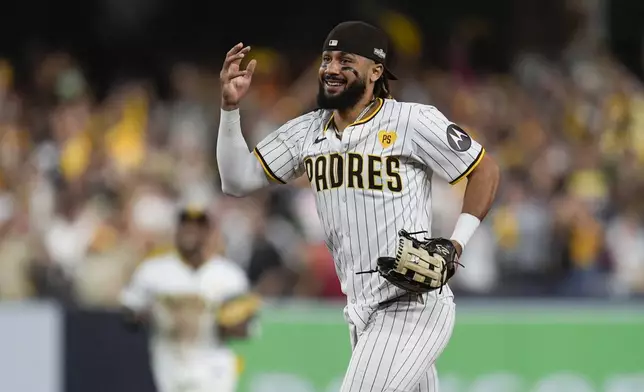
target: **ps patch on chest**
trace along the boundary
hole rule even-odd
[[[385,131],[383,130],[378,133],[378,139],[383,148],[387,148],[391,146],[395,143],[397,136],[397,134],[393,131]]]

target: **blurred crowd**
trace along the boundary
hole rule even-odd
[[[325,247],[310,188],[305,178],[240,200],[221,195],[214,155],[219,115],[218,69],[178,62],[167,76],[173,93],[162,100],[149,79],[115,80],[105,99],[97,99],[82,67],[68,52],[47,52],[31,65],[29,89],[15,89],[13,63],[0,60],[0,300],[52,297],[68,305],[115,306],[119,292],[139,262],[152,255],[172,250],[175,207],[188,202],[206,204],[217,221],[209,251],[221,253],[243,266],[256,290],[271,297],[342,298],[332,261]],[[481,74],[470,68],[462,44],[469,32],[456,39],[448,70],[423,68],[419,54],[422,43],[412,25],[390,18],[392,38],[398,46],[397,74],[405,76],[391,87],[396,99],[434,105],[483,143],[503,168],[502,183],[494,207],[466,250],[462,268],[453,282],[453,289],[462,296],[611,296],[634,297],[644,294],[644,97],[641,81],[634,78],[601,47],[588,45],[583,36],[571,42],[557,59],[534,52],[517,53],[510,74]],[[242,109],[243,128],[250,147],[287,120],[314,107],[318,59],[311,56],[311,67],[293,80],[287,55],[267,48],[254,48],[250,56],[259,61],[251,92]],[[435,178],[433,235],[449,235],[459,214],[465,182],[453,187]]]

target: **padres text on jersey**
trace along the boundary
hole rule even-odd
[[[332,112],[325,110],[313,111],[290,121],[259,143],[254,151],[269,178],[278,183],[285,183],[302,175],[306,175],[316,196],[318,214],[325,231],[327,245],[333,256],[342,288],[350,303],[348,310],[351,318],[361,323],[379,303],[403,294],[402,290],[393,286],[376,274],[368,275],[355,273],[374,269],[377,257],[395,254],[398,230],[417,231],[426,230],[431,238],[431,178],[434,173],[454,184],[467,176],[481,160],[485,152],[481,145],[434,107],[420,104],[379,99],[376,110],[370,115],[348,126],[339,139],[332,128]],[[441,295],[452,295],[448,288]]]

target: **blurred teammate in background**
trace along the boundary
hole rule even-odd
[[[282,184],[306,174],[315,193],[318,212],[343,290],[348,297],[345,318],[349,325],[353,354],[341,388],[341,392],[382,391],[396,392],[438,391],[438,383],[435,362],[449,341],[455,321],[453,295],[446,282],[454,274],[461,251],[490,209],[499,179],[498,167],[482,146],[434,107],[415,103],[398,102],[390,98],[388,80],[397,79],[385,65],[388,38],[377,28],[361,22],[345,22],[334,28],[324,42],[319,77],[318,109],[293,119],[261,141],[251,154],[241,133],[239,104],[249,88],[256,62],[252,59],[245,70],[240,69],[240,62],[251,49],[240,43],[227,53],[221,74],[222,106],[217,152],[223,191],[234,196],[243,196],[274,183]],[[431,233],[431,178],[433,172],[452,183],[468,178],[462,211],[451,239],[432,238],[433,248],[421,248],[401,231]],[[392,264],[396,255],[395,280],[390,273],[366,275],[359,272],[376,272],[384,260]]]
[[[176,252],[149,259],[140,264],[122,295],[122,303],[126,310],[127,321],[130,326],[149,325],[152,331],[150,344],[151,364],[156,386],[159,392],[235,392],[240,370],[238,358],[225,345],[227,338],[248,338],[250,325],[257,313],[259,304],[257,297],[249,292],[249,285],[245,273],[234,263],[219,256],[210,257],[204,253],[211,230],[211,220],[205,211],[200,209],[183,208],[179,214],[176,236]]]

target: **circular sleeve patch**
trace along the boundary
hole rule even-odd
[[[454,150],[460,152],[466,151],[470,148],[472,144],[472,140],[470,136],[462,129],[458,126],[454,124],[450,124],[447,129],[447,140],[450,147]]]

